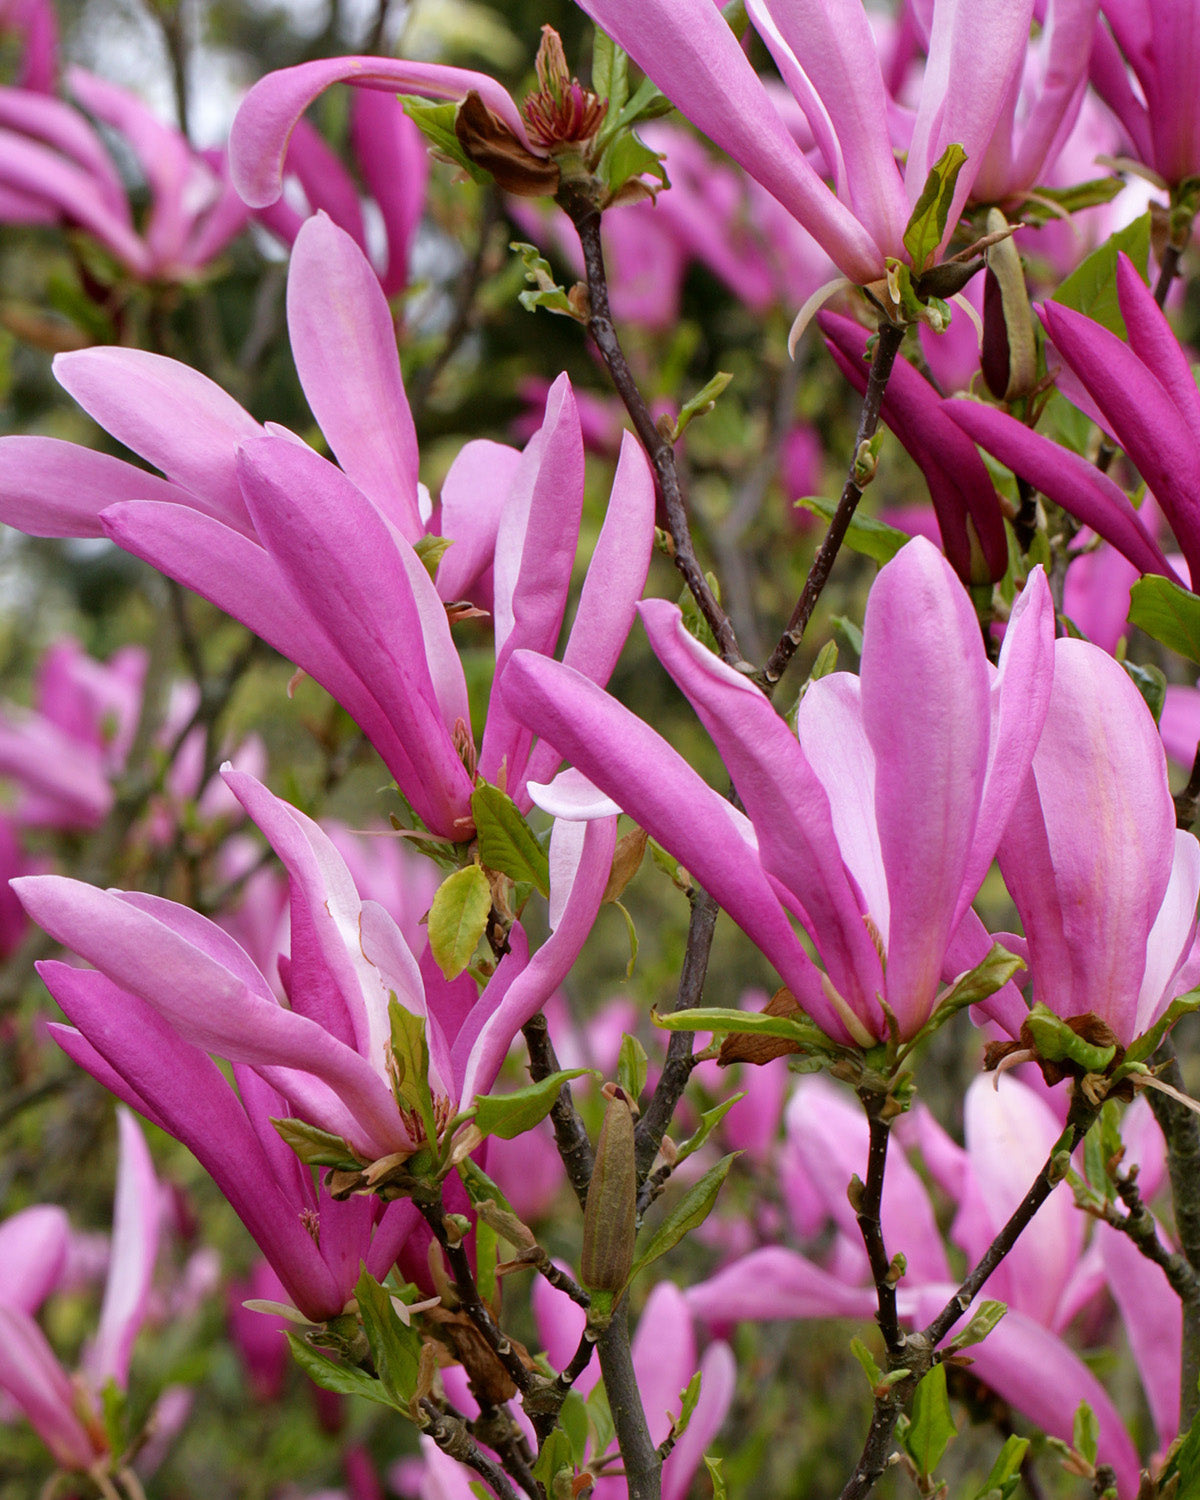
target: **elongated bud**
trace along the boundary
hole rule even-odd
[[[983,374],[989,389],[996,398],[1011,401],[1030,393],[1037,380],[1037,353],[1033,322],[1023,267],[1014,242],[1010,236],[994,244],[988,249],[984,291]],[[1000,210],[990,209],[986,222],[990,234],[1008,227]]]
[[[619,1293],[624,1286],[632,1266],[636,1231],[637,1182],[633,1116],[624,1095],[619,1094],[610,1099],[600,1133],[585,1210],[580,1279],[589,1289]]]

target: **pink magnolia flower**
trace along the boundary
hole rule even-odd
[[[749,0],[747,11],[803,113],[835,187],[828,187],[810,163],[712,0],[583,0],[583,9],[637,61],[689,119],[771,192],[818,241],[845,276],[862,285],[883,276],[885,257],[908,259],[901,239],[910,214],[932,166],[952,142],[967,152],[947,224],[948,237],[984,166],[1009,193],[1032,183],[1061,125],[1077,102],[1086,53],[1069,47],[1086,15],[1085,36],[1095,18],[1096,0],[1069,0],[1054,11],[1064,19],[1052,27],[1053,69],[1020,125],[1017,113],[1033,8],[1032,1],[965,5],[943,0],[922,12],[930,45],[917,111],[902,145],[908,154],[903,174],[896,164],[890,104],[872,28],[860,0],[781,4],[774,0]]]
[[[1097,25],[1091,56],[1091,81],[1097,93],[1115,113],[1127,133],[1134,156],[1173,186],[1200,171],[1200,119],[1194,83],[1200,64],[1200,13],[1194,0],[1102,0],[1105,25]]]
[[[22,49],[20,68],[16,81],[19,88],[48,94],[54,91],[58,65],[58,50],[57,21],[51,0],[0,0],[0,35],[12,34],[20,38]]]
[[[762,949],[806,1011],[834,1038],[869,1045],[889,1034],[881,996],[908,1038],[928,1020],[947,964],[955,942],[980,928],[970,906],[996,850],[1038,740],[1052,677],[1052,609],[1043,577],[1035,572],[1013,615],[997,671],[986,660],[975,614],[961,585],[935,548],[918,537],[881,570],[867,603],[861,677],[838,673],[811,684],[798,711],[798,739],[758,689],[689,636],[674,605],[652,600],[640,608],[653,648],[693,704],[721,753],[746,810],[745,818],[707,786],[653,730],[563,666],[526,655],[515,660],[522,712],[583,774],[680,860]],[[802,921],[825,964],[819,971],[792,930],[790,915]],[[538,799],[549,811],[566,812],[552,789]]]
[[[998,851],[1001,871],[1022,921],[1035,998],[1063,1017],[1097,1014],[1125,1045],[1154,1023],[1173,999],[1200,979],[1200,956],[1195,953],[1197,899],[1200,894],[1200,841],[1176,827],[1162,744],[1149,709],[1126,672],[1105,651],[1084,641],[1064,640],[1056,644],[1054,677],[1043,732]],[[1014,1036],[1023,1018],[1019,1004],[991,1011]]]
[[[86,112],[125,139],[145,178],[152,202],[143,227],[137,227],[120,174],[103,142],[80,110],[47,94],[26,89],[0,88],[0,215],[14,223],[58,223],[84,230],[115,258],[129,275],[144,281],[183,281],[198,274],[243,228],[249,213],[233,189],[223,156],[198,154],[178,131],[162,122],[130,93],[76,67],[67,72],[69,90]]]
[[[553,772],[555,759],[515,720],[508,705],[504,671],[514,649],[554,652],[564,618],[582,518],[584,463],[578,419],[566,376],[555,384],[542,428],[522,453],[485,439],[465,445],[447,476],[441,495],[440,527],[453,545],[439,563],[436,587],[415,548],[430,515],[417,478],[418,453],[386,300],[367,261],[349,237],[319,214],[298,235],[289,275],[288,312],[293,351],[306,393],[340,468],[276,425],[264,430],[218,387],[184,365],[129,349],[88,350],[58,359],[58,378],[113,434],[161,468],[167,479],[50,438],[0,440],[0,518],[41,535],[111,535],[121,545],[225,609],[319,681],[358,720],[427,829],[458,840],[472,835],[470,801],[476,770],[528,807],[525,780]],[[605,522],[563,654],[598,683],[608,680],[627,635],[648,569],[653,539],[654,480],[639,446],[625,440]],[[466,599],[491,567],[497,668],[482,746],[474,747],[466,685],[443,602]]]
[[[1193,578],[1200,575],[1200,402],[1189,364],[1172,330],[1131,262],[1121,255],[1117,271],[1118,298],[1128,331],[1128,342],[1081,314],[1053,302],[1044,303],[1040,313],[1054,347],[1084,387],[1083,400],[1093,402],[1093,413],[1138,469],[1172,528]],[[976,402],[955,400],[945,404],[945,412],[976,441],[1123,553],[1140,572],[1177,575],[1121,488],[1086,460],[1039,435],[1005,414]]]
[[[6,1277],[0,1300],[0,1385],[25,1413],[60,1467],[84,1472],[121,1455],[111,1455],[101,1405],[103,1389],[110,1380],[125,1390],[133,1342],[143,1321],[157,1250],[159,1214],[158,1186],[142,1133],[128,1111],[118,1111],[120,1148],[109,1273],[96,1333],[84,1353],[77,1378],[66,1373],[32,1315],[54,1287],[65,1263],[68,1230],[65,1216],[58,1210],[41,1207],[25,1211],[0,1226]]]
[[[873,1316],[876,1308],[867,1259],[845,1188],[853,1174],[865,1174],[868,1129],[862,1111],[840,1088],[817,1076],[798,1084],[787,1114],[788,1142],[784,1186],[789,1203],[804,1205],[797,1233],[826,1245],[819,1259],[779,1246],[764,1246],[731,1263],[685,1294],[694,1313],[716,1328],[741,1320]],[[980,1295],[1007,1303],[1008,1312],[982,1343],[970,1347],[971,1372],[1044,1431],[1069,1441],[1078,1404],[1086,1400],[1100,1421],[1099,1458],[1115,1467],[1122,1497],[1136,1494],[1140,1463],[1124,1424],[1103,1386],[1066,1341],[1067,1330],[1080,1311],[1093,1303],[1105,1280],[1099,1255],[1085,1247],[1086,1219],[1075,1207],[1068,1184],[1057,1186]],[[1061,1121],[1035,1090],[1008,1076],[994,1090],[992,1079],[979,1078],[969,1088],[964,1105],[965,1149],[950,1139],[921,1105],[902,1132],[906,1144],[919,1146],[927,1170],[957,1210],[949,1238],[974,1264],[1019,1202],[1061,1134]],[[881,1220],[888,1252],[905,1254],[908,1267],[898,1287],[899,1314],[906,1326],[920,1327],[936,1315],[955,1290],[933,1203],[898,1141],[890,1146]]]
[[[512,929],[510,947],[481,996],[425,971],[382,906],[360,898],[337,851],[317,825],[243,773],[226,770],[230,788],[264,831],[288,870],[291,887],[292,956],[281,969],[290,1004],[283,1007],[265,978],[226,932],[186,908],[154,897],[98,889],[58,876],[28,877],[15,887],[32,918],[94,968],[45,963],[42,977],[76,1029],[53,1028],[61,1045],[114,1092],[187,1144],[233,1204],[301,1310],[319,1319],[340,1313],[364,1259],[375,1275],[385,1274],[415,1222],[411,1206],[359,1198],[334,1206],[269,1124],[270,1117],[295,1116],[345,1139],[364,1161],[416,1149],[423,1128],[399,1105],[391,1087],[389,994],[426,1023],[432,1092],[440,1129],[491,1084],[515,1034],[562,981],[592,925],[611,866],[616,820],[557,831],[551,844],[552,934],[532,956],[519,924]],[[236,1092],[207,1056],[208,1051],[233,1063]]]

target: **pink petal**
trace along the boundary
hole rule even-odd
[[[132,1115],[124,1108],[117,1110],[120,1143],[109,1273],[95,1339],[86,1356],[86,1371],[97,1394],[111,1378],[122,1391],[126,1388],[132,1346],[144,1319],[158,1247],[159,1213],[159,1187],[145,1140]]]

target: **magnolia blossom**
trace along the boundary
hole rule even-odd
[[[109,1273],[96,1333],[84,1352],[77,1376],[66,1373],[33,1316],[42,1302],[58,1283],[66,1262],[68,1227],[63,1212],[46,1206],[29,1209],[0,1225],[0,1256],[6,1269],[0,1298],[0,1386],[26,1414],[60,1467],[85,1472],[111,1458],[102,1407],[103,1390],[110,1380],[122,1391],[126,1388],[133,1343],[143,1320],[157,1251],[159,1219],[158,1186],[145,1142],[133,1117],[124,1109],[118,1111],[119,1159]]]
[[[788,1152],[781,1170],[785,1198],[795,1211],[796,1234],[824,1247],[808,1255],[780,1246],[762,1247],[731,1263],[685,1294],[696,1315],[720,1330],[739,1320],[875,1316],[876,1299],[862,1238],[845,1190],[852,1175],[864,1176],[869,1134],[862,1110],[837,1086],[819,1077],[799,1083],[787,1111]],[[1140,1462],[1119,1414],[1101,1383],[1067,1342],[1067,1330],[1081,1310],[1093,1304],[1104,1283],[1104,1262],[1085,1245],[1087,1219],[1075,1208],[1070,1187],[1062,1182],[1050,1195],[1008,1256],[982,1289],[981,1297],[1005,1301],[1009,1310],[982,1343],[970,1347],[971,1373],[1046,1432],[1070,1442],[1078,1404],[1086,1400],[1099,1421],[1099,1461],[1113,1465],[1124,1500],[1136,1495]],[[929,1174],[957,1208],[949,1237],[973,1265],[1018,1204],[1062,1133],[1061,1121],[1039,1093],[1009,1075],[994,1090],[991,1078],[978,1078],[968,1090],[964,1107],[965,1148],[957,1145],[919,1105],[904,1140],[919,1147]],[[920,1327],[932,1319],[955,1292],[933,1203],[900,1143],[890,1145],[881,1216],[886,1248],[905,1255],[906,1269],[896,1291],[900,1317],[907,1326]]]
[[[0,36],[12,34],[20,38],[22,49],[20,72],[17,81],[19,88],[50,94],[54,90],[58,63],[57,50],[57,21],[51,0],[0,0]]]
[[[1132,263],[1123,254],[1117,261],[1117,291],[1128,334],[1128,342],[1082,314],[1050,301],[1042,305],[1041,316],[1057,353],[1078,380],[1067,390],[1072,400],[1089,411],[1136,465],[1171,527],[1193,577],[1200,576],[1200,400],[1188,361],[1167,321]],[[1142,572],[1178,576],[1121,488],[1086,459],[1037,434],[1004,413],[976,402],[956,400],[945,403],[945,412],[976,441],[1123,553]]]
[[[727,764],[747,816],[743,817],[701,780],[653,730],[573,673],[547,660],[518,656],[522,716],[680,861],[763,949],[804,1009],[833,1037],[866,1045],[889,1035],[883,1000],[905,1038],[924,1025],[936,1003],[939,983],[957,964],[981,927],[970,906],[998,845],[1039,736],[1053,670],[1052,608],[1043,576],[1035,570],[1013,613],[997,671],[987,661],[974,612],[960,582],[934,547],[918,537],[881,570],[868,600],[860,678],[841,672],[811,684],[800,706],[797,738],[758,689],[689,636],[674,605],[652,600],[640,608],[653,648],[695,707]],[[801,920],[825,963],[819,971],[792,930],[789,914]],[[553,790],[538,797],[550,811],[571,814]]]
[[[0,88],[0,218],[23,223],[59,223],[83,229],[117,260],[128,274],[140,280],[182,280],[196,275],[242,230],[250,214],[233,189],[222,153],[198,154],[178,131],[162,122],[133,95],[83,70],[74,67],[66,73],[69,91],[87,113],[123,137],[142,171],[152,201],[144,225],[136,226],[127,191],[109,152],[80,109],[34,89]]]
[[[885,257],[907,258],[902,234],[931,168],[953,142],[966,151],[946,226],[949,237],[984,165],[1005,196],[1031,185],[1056,137],[1078,103],[1086,55],[1077,42],[1091,30],[1097,0],[1071,0],[1054,7],[1053,53],[1045,84],[1018,124],[1018,104],[1033,11],[1032,1],[964,5],[945,0],[919,10],[931,40],[915,117],[901,142],[893,141],[894,109],[885,86],[874,33],[861,0],[747,0],[747,12],[801,109],[834,187],[822,181],[712,0],[583,0],[583,7],[636,61],[690,120],[756,178],[806,227],[850,280],[866,284],[883,276]],[[903,173],[896,165],[896,144],[907,152]]]
[[[288,313],[293,352],[308,400],[339,463],[332,463],[274,423],[264,430],[221,389],[184,365],[135,350],[102,348],[58,358],[60,380],[114,435],[162,469],[165,479],[73,445],[36,437],[0,440],[0,519],[41,535],[110,535],[124,547],[221,606],[319,681],[362,726],[427,829],[461,842],[474,832],[470,803],[476,771],[528,807],[525,781],[553,773],[557,760],[512,715],[503,674],[514,649],[555,652],[566,609],[582,517],[584,470],[582,440],[569,382],[562,376],[551,392],[543,425],[522,453],[485,439],[465,444],[442,486],[439,525],[451,547],[438,565],[436,585],[416,548],[430,520],[429,501],[417,479],[418,453],[387,304],[371,266],[349,236],[318,214],[299,233],[289,272]],[[624,644],[646,577],[653,540],[654,480],[640,447],[628,437],[563,658],[595,681],[606,682]],[[445,607],[490,586],[495,624],[496,673],[482,745],[475,748],[465,679]]]
[[[1194,83],[1200,66],[1200,10],[1194,0],[1103,0],[1104,24],[1097,25],[1091,53],[1090,71],[1093,87],[1118,118],[1127,133],[1134,156],[1173,186],[1200,171],[1200,115]]]
[[[1001,870],[1022,921],[1035,998],[1063,1017],[1096,1014],[1124,1045],[1156,1022],[1172,1000],[1200,979],[1200,956],[1195,951],[1197,899],[1200,895],[1200,841],[1176,827],[1163,750],[1152,715],[1126,671],[1103,650],[1082,640],[1057,642],[1053,683],[1042,736],[998,851]],[[1020,1005],[999,1006],[991,1013],[1016,1036],[1023,1018]]]
[[[616,820],[603,820],[586,829],[565,824],[552,843],[552,935],[532,956],[519,924],[512,929],[509,951],[480,996],[469,978],[450,984],[419,961],[384,908],[358,895],[343,860],[321,828],[245,774],[226,769],[228,785],[270,840],[288,871],[291,887],[291,956],[281,970],[291,1005],[282,1007],[270,984],[226,932],[186,908],[151,896],[99,890],[59,876],[28,877],[15,886],[33,920],[95,967],[86,970],[59,963],[41,965],[44,980],[78,1031],[55,1029],[59,1043],[120,1096],[187,1143],[235,1207],[302,1311],[323,1319],[341,1311],[363,1258],[376,1275],[386,1274],[413,1223],[406,1204],[385,1211],[367,1198],[334,1207],[269,1125],[270,1118],[291,1115],[343,1138],[364,1162],[417,1149],[424,1129],[392,1092],[389,996],[424,1021],[430,1056],[429,1083],[439,1130],[491,1084],[515,1035],[563,979],[592,925],[610,872]],[[236,1094],[206,1054],[210,1052],[235,1064]]]

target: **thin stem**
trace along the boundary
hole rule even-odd
[[[569,1085],[564,1084],[550,1112],[558,1149],[573,1190],[581,1208],[585,1206],[593,1168],[594,1154],[585,1126],[574,1105]],[[539,1013],[522,1028],[530,1056],[530,1073],[535,1082],[547,1077],[559,1069],[559,1064],[548,1030],[544,1015]]]
[[[826,584],[863,492],[855,477],[855,467],[865,444],[872,438],[878,427],[881,408],[888,381],[905,334],[904,327],[885,321],[880,324],[855,442],[854,458],[830,526],[811,566],[799,599],[786,628],[762,672],[762,680],[768,693],[772,692],[800,644],[817,602]]]
[[[673,445],[659,430],[630,369],[612,320],[600,232],[601,214],[596,205],[569,186],[561,191],[558,200],[578,230],[583,251],[590,305],[588,328],[654,469],[674,548],[674,560],[715,638],[723,660],[736,666],[745,663],[729,618],[717,600],[696,557]]]
[[[568,1364],[556,1377],[556,1384],[564,1398],[589,1365],[596,1345],[596,1339],[590,1330],[585,1329],[574,1354]]]
[[[891,1125],[883,1113],[888,1097],[873,1092],[859,1095],[869,1122],[869,1147],[866,1179],[856,1205],[856,1217],[867,1253],[877,1296],[877,1318],[887,1351],[890,1369],[903,1358],[906,1341],[898,1320],[894,1277],[884,1241],[881,1222],[882,1198]]]
[[[487,1456],[471,1437],[463,1422],[440,1411],[433,1402],[426,1398],[420,1404],[428,1420],[423,1430],[443,1452],[470,1468],[492,1488],[499,1500],[518,1500],[517,1494],[503,1470]],[[531,1500],[541,1500],[537,1487],[530,1492]]]
[[[414,1197],[416,1205],[428,1224],[447,1259],[463,1311],[479,1331],[519,1391],[525,1395],[533,1386],[530,1372],[522,1362],[515,1348],[495,1322],[480,1296],[463,1243],[451,1243],[446,1231],[441,1204],[425,1203]]]
[[[1118,1194],[1127,1211],[1124,1215],[1112,1205],[1106,1205],[1104,1220],[1130,1239],[1141,1254],[1161,1268],[1171,1287],[1185,1304],[1200,1299],[1200,1277],[1182,1253],[1171,1253],[1159,1238],[1156,1220],[1141,1198],[1136,1170],[1126,1173],[1118,1173],[1115,1182]]]
[[[1154,290],[1154,298],[1160,309],[1164,308],[1173,280],[1179,275],[1182,256],[1185,247],[1169,243],[1164,252]]]
[[[1200,1122],[1185,1106],[1156,1090],[1146,1090],[1150,1105],[1166,1140],[1168,1171],[1172,1188],[1175,1223],[1183,1254],[1194,1271],[1200,1272]],[[1180,1431],[1187,1431],[1200,1406],[1197,1383],[1200,1378],[1200,1300],[1183,1299],[1183,1340],[1181,1374]],[[1155,1055],[1156,1073],[1164,1081],[1182,1091],[1183,1081],[1171,1039],[1166,1039]]]
[[[694,1033],[680,1031],[671,1033],[664,1068],[652,1097],[638,1124],[635,1136],[636,1161],[639,1184],[644,1184],[695,1065],[693,1054]],[[678,1012],[694,1008],[700,1003],[719,909],[715,899],[696,886],[691,895],[691,911],[687,941],[674,1010]]]
[[[536,1269],[552,1286],[561,1291],[580,1307],[587,1311],[591,1304],[590,1296],[571,1276],[556,1265],[547,1257],[537,1263]]]
[[[618,1305],[608,1326],[599,1336],[597,1345],[602,1373],[626,1476],[629,1500],[661,1500],[661,1460],[650,1436],[631,1354],[628,1320],[628,1302],[624,1297]]]

